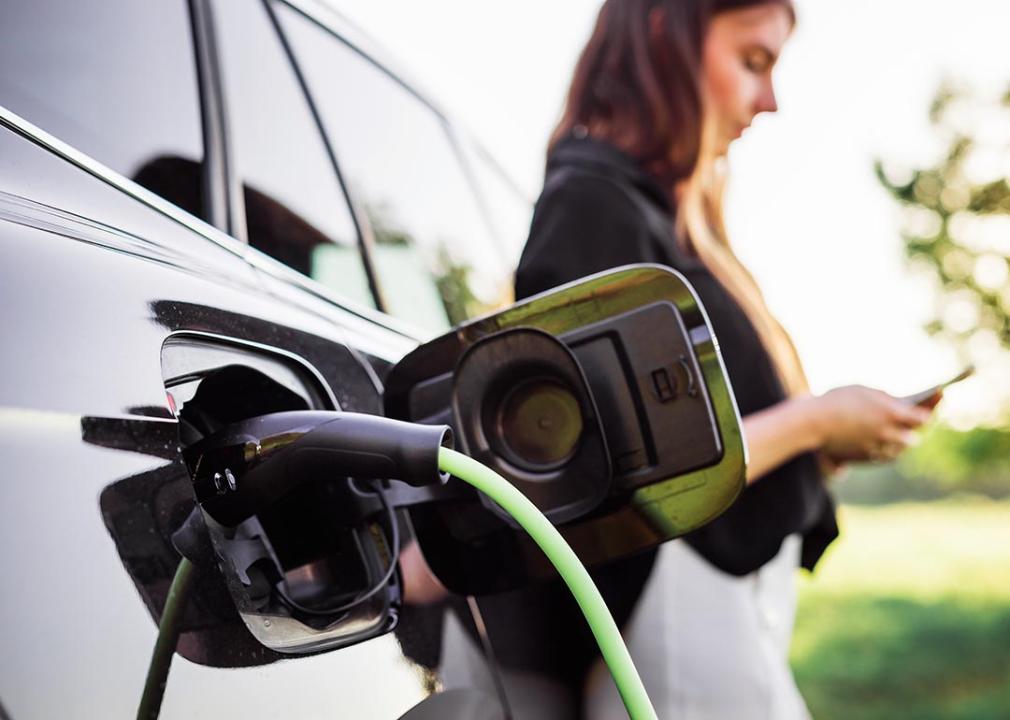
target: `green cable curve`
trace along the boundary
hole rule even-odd
[[[625,706],[632,720],[656,720],[657,716],[617,626],[600,593],[585,567],[558,531],[528,498],[501,476],[477,461],[461,453],[442,447],[439,452],[439,468],[466,482],[490,497],[516,520],[544,552],[557,569],[578,603],[600,648],[602,656],[612,674]]]
[[[137,715],[138,720],[151,720],[158,717],[167,681],[169,671],[176,647],[181,623],[193,578],[194,565],[184,556],[180,561],[167,596],[159,627],[158,633]]]

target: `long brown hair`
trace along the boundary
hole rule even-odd
[[[630,155],[668,191],[677,210],[676,235],[681,248],[701,260],[749,317],[771,358],[786,391],[792,395],[808,391],[808,385],[794,345],[783,327],[773,318],[754,279],[734,253],[726,235],[722,212],[722,197],[725,184],[725,163],[708,150],[701,97],[702,47],[711,17],[719,12],[773,2],[785,6],[795,20],[791,0],[605,0],[591,36],[576,66],[561,119],[551,136],[547,152],[580,125],[593,137],[604,139]]]

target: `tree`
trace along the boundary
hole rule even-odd
[[[926,330],[955,344],[965,359],[980,365],[993,363],[994,357],[1010,357],[1010,157],[1010,89],[994,103],[947,82],[939,88],[928,115],[943,148],[934,164],[915,169],[897,168],[879,160],[874,166],[879,180],[904,209],[903,238],[909,264],[936,280],[937,300],[935,315]],[[932,427],[918,447],[905,454],[896,466],[862,473],[870,480],[852,488],[870,500],[903,497],[936,497],[956,489],[998,497],[1010,496],[1010,425],[1007,421],[1009,408],[1003,407],[999,426],[960,431],[940,425]],[[869,476],[890,473],[890,483]]]
[[[893,197],[903,205],[905,216],[903,236],[908,260],[936,278],[939,288],[937,313],[927,330],[955,342],[970,357],[997,347],[1010,348],[1010,183],[1010,90],[996,103],[986,103],[972,93],[945,83],[939,90],[930,109],[930,120],[947,149],[934,165],[903,173],[876,162],[877,176]]]

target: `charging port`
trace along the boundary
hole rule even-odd
[[[222,525],[205,513],[205,521],[220,571],[242,622],[259,642],[276,652],[302,654],[343,647],[389,631],[395,624],[399,609],[400,589],[394,566],[398,540],[395,514],[371,488],[336,474],[317,482],[298,485],[255,515],[233,526]],[[176,409],[183,451],[233,423],[276,412],[338,409],[326,386],[307,368],[286,357],[274,357],[257,348],[211,342],[202,338],[176,337],[163,350],[166,389]],[[235,476],[223,471],[218,479],[222,494],[235,489]]]

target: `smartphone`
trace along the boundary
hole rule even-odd
[[[925,403],[952,384],[959,382],[967,378],[973,374],[975,370],[974,365],[969,365],[953,377],[941,383],[919,392],[902,398],[904,402],[914,405],[920,405]]]

